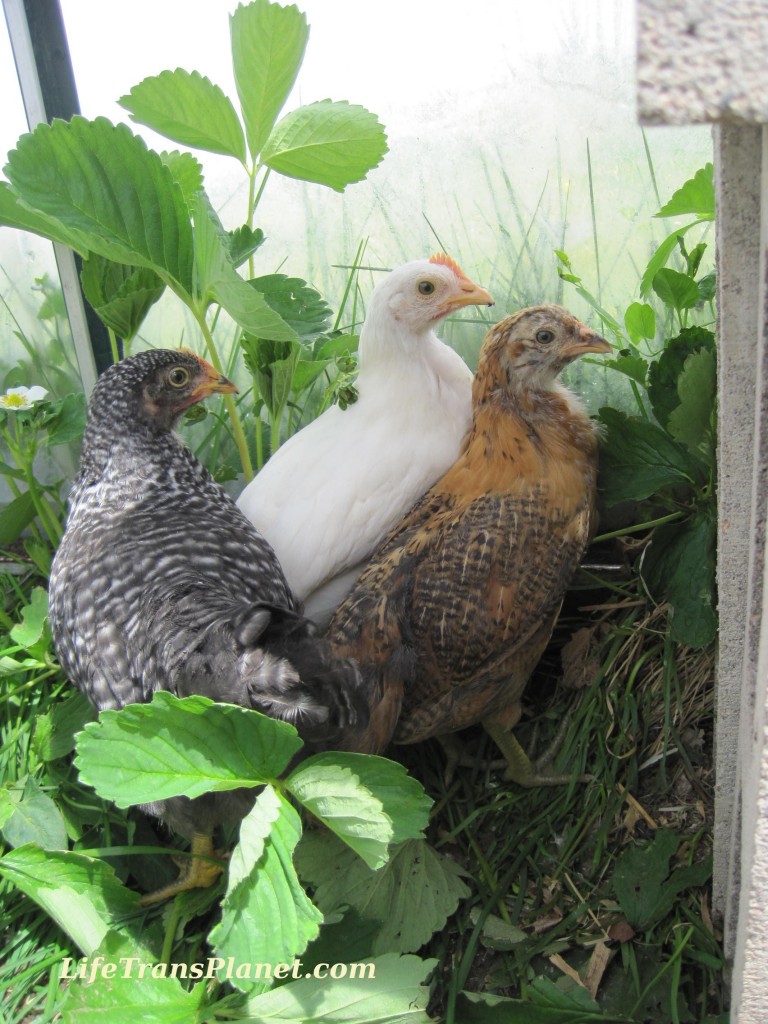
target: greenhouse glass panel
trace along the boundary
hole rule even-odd
[[[471,27],[436,0],[393,0],[383,17],[371,18],[371,5],[345,0],[310,0],[302,5],[311,29],[304,61],[283,113],[325,97],[360,104],[376,114],[386,130],[389,152],[365,180],[340,192],[272,173],[258,208],[256,221],[269,239],[255,257],[257,274],[280,272],[308,280],[337,311],[355,261],[367,269],[357,277],[362,305],[384,270],[444,248],[497,300],[493,318],[534,302],[560,302],[595,322],[595,310],[559,272],[581,278],[581,285],[620,325],[654,247],[668,234],[669,222],[651,219],[673,192],[712,158],[709,128],[640,130],[636,121],[634,7],[614,0],[549,0],[535,5],[481,0],[472,6]],[[236,101],[229,41],[230,2],[208,3],[203,17],[183,2],[135,2],[129,12],[80,0],[62,0],[83,115],[131,123],[127,111],[116,102],[144,78],[177,68],[206,75]],[[249,182],[233,158],[196,151],[204,167],[206,190],[227,229],[244,222]],[[153,310],[139,335],[148,345],[188,337],[196,328],[167,297]],[[490,313],[453,317],[440,331],[473,368]],[[611,389],[621,405],[626,387],[617,375],[585,365],[578,368],[579,384],[593,412]],[[168,141],[139,124],[132,125],[156,150],[172,148]],[[568,256],[567,268],[554,250]]]

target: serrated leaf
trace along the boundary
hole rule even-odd
[[[244,332],[278,342],[291,342],[295,340],[295,332],[273,311],[260,294],[239,276],[233,268],[231,272],[225,271],[219,279],[212,284],[211,297],[220,304]]]
[[[305,16],[295,5],[285,6],[263,0],[256,0],[246,5],[240,4],[230,18],[233,68],[251,155],[260,153],[281,109],[292,89],[302,63],[310,30]]]
[[[164,151],[159,154],[163,162],[169,168],[174,180],[180,185],[185,201],[189,204],[193,196],[204,189],[204,179],[202,165],[190,152],[175,151]]]
[[[293,386],[293,375],[301,353],[301,347],[298,341],[277,341],[245,334],[240,339],[246,365],[253,376],[257,392],[263,401],[273,422],[278,422],[286,405]]]
[[[715,574],[716,528],[714,520],[703,511],[684,523],[666,524],[656,529],[643,557],[641,568],[641,574],[652,594],[659,600],[667,600],[671,606],[670,623],[670,635],[672,639],[698,649],[710,643],[716,636],[718,623],[716,611]]]
[[[73,231],[55,219],[25,205],[15,191],[5,182],[0,182],[0,225],[26,231],[69,246],[84,256],[88,255],[89,247],[82,233]]]
[[[294,369],[292,380],[292,390],[295,395],[298,395],[311,386],[323,372],[329,367],[334,365],[334,359],[311,361],[299,360]]]
[[[323,916],[306,895],[298,879],[293,863],[293,852],[301,835],[301,824],[297,813],[277,791],[268,785],[258,796],[253,808],[241,825],[241,838],[232,859],[237,856],[222,905],[221,921],[210,934],[209,940],[219,957],[232,957],[237,964],[290,962],[301,954],[311,940],[317,936]],[[243,990],[251,989],[253,981],[247,978],[231,978],[232,983]]]
[[[645,339],[651,340],[655,338],[656,330],[656,320],[655,313],[652,307],[646,303],[634,302],[626,309],[624,320],[626,328],[630,338],[636,345]]]
[[[47,432],[47,443],[49,447],[53,447],[81,440],[85,427],[87,412],[87,405],[85,396],[82,390],[68,394],[49,405],[43,423]]]
[[[630,846],[618,858],[612,878],[613,887],[620,905],[630,924],[638,931],[644,931],[664,918],[672,909],[678,894],[682,889],[704,885],[711,875],[711,861],[670,870],[669,863],[680,844],[680,837],[672,831],[659,829],[655,834],[653,841],[642,847]]]
[[[94,253],[82,263],[81,278],[83,291],[88,301],[103,322],[121,338],[129,342],[135,335],[153,304],[159,300],[165,289],[165,285],[155,272],[145,267],[136,267],[116,263]]]
[[[196,71],[190,72],[177,68],[146,78],[118,101],[131,115],[131,120],[145,125],[162,135],[183,145],[235,157],[244,163],[246,155],[243,130],[232,103],[218,86]]]
[[[23,789],[9,789],[14,811],[2,826],[3,837],[10,846],[19,847],[33,843],[45,850],[61,850],[67,848],[67,834],[62,815],[53,801],[32,778],[28,778]]]
[[[316,358],[320,359],[331,358],[333,359],[346,353],[353,354],[357,352],[359,345],[359,335],[355,334],[339,333],[335,333],[330,335],[327,339],[323,340],[315,352]]]
[[[193,247],[189,213],[180,188],[161,159],[124,125],[112,125],[105,117],[90,121],[77,115],[68,122],[54,120],[52,124],[40,124],[32,133],[23,135],[9,156],[5,174],[24,203],[61,223],[79,251],[89,250],[119,262],[146,266],[169,275],[186,292],[191,294]]]
[[[363,107],[340,101],[323,100],[300,108],[290,113],[275,126],[262,152],[262,162],[272,169],[290,177],[322,184],[342,193],[349,184],[362,180],[370,170],[377,166],[387,151],[386,135],[376,116]]]
[[[701,302],[708,302],[713,300],[716,291],[717,277],[715,270],[707,274],[702,276],[698,281],[699,294]]]
[[[107,862],[80,854],[61,851],[45,851],[31,844],[6,853],[0,860],[0,873],[44,909],[73,940],[87,957],[100,946],[111,927],[121,925],[125,917],[137,909],[139,896],[122,885]]]
[[[92,983],[76,980],[69,984],[61,1011],[64,1024],[102,1024],[106,1019],[112,1024],[135,1024],[138,1020],[155,1024],[199,1024],[210,1019],[208,1010],[204,1008],[206,997],[206,983],[202,981],[188,992],[171,972],[174,967],[158,963],[158,957],[144,951],[139,943],[123,934],[109,932],[99,950],[105,964],[116,964],[119,968],[111,978],[98,978]],[[139,976],[141,963],[152,965]],[[76,963],[69,973],[76,970]]]
[[[537,977],[528,986],[528,998],[524,1000],[514,999],[488,994],[465,992],[459,994],[457,1008],[462,1024],[589,1024],[593,1022],[609,1023],[599,1006],[590,996],[587,990],[573,982],[566,988],[561,988],[548,978]],[[631,1018],[612,1017],[609,1024],[632,1024]]]
[[[75,749],[75,737],[87,723],[95,720],[96,712],[93,706],[82,693],[74,691],[65,700],[55,703],[47,713],[36,717],[33,743],[35,751],[42,761],[51,761],[65,756]]]
[[[617,357],[613,359],[604,361],[603,365],[616,370],[645,386],[649,365],[648,361],[638,354],[633,352],[629,348],[621,351]]]
[[[388,847],[393,837],[392,821],[384,811],[382,803],[361,781],[357,774],[347,767],[326,760],[318,764],[309,758],[310,763],[305,762],[288,777],[285,784],[295,798],[363,859],[369,867],[375,869],[385,864],[388,859]]]
[[[432,1019],[426,1013],[429,991],[423,984],[438,961],[389,953],[369,961],[373,968],[372,974],[367,974],[368,964],[353,965],[359,969],[329,983],[326,979],[302,978],[248,1000],[244,1009],[255,1021],[275,1021],[291,1024],[301,1021],[310,1021],[314,1024],[428,1024]]]
[[[30,491],[24,491],[12,500],[0,510],[0,547],[7,547],[19,538],[27,526],[35,519],[36,511]]]
[[[302,962],[307,972],[319,964],[360,962],[371,958],[371,947],[378,929],[378,922],[362,918],[355,910],[347,909],[342,913],[337,912],[324,920],[317,938],[311,942],[302,955]]]
[[[41,657],[49,642],[50,638],[47,619],[48,613],[48,598],[47,591],[41,587],[35,587],[31,592],[29,602],[21,610],[22,621],[13,626],[10,631],[11,638],[14,642],[27,650],[34,657]]]
[[[667,426],[670,414],[680,403],[678,388],[678,382],[686,361],[689,355],[702,349],[714,352],[714,336],[711,331],[702,327],[697,326],[681,330],[680,334],[666,343],[664,350],[656,361],[650,365],[648,377],[648,393],[654,414],[662,426]]]
[[[702,219],[713,220],[715,216],[715,195],[713,179],[713,163],[707,163],[704,167],[699,169],[692,178],[687,180],[673,195],[671,199],[665,204],[655,216],[660,218],[669,217],[685,214],[693,214]]]
[[[230,241],[229,246],[230,259],[235,267],[239,267],[251,256],[255,253],[265,240],[264,232],[259,228],[251,229],[247,224],[228,232]]]
[[[314,902],[326,915],[344,906],[352,907],[361,917],[381,922],[372,950],[374,955],[390,951],[411,952],[420,948],[446,921],[469,891],[461,879],[461,867],[431,848],[425,840],[408,840],[393,849],[388,864],[374,872],[335,837],[327,833],[307,833],[296,852],[296,862],[301,878],[312,884]]]
[[[230,254],[231,240],[221,225],[206,196],[199,192],[190,203],[194,221],[196,285],[196,293],[204,304],[217,301],[245,332],[276,341],[291,341],[296,339],[296,334],[268,304],[261,294],[240,277],[234,267]]]
[[[714,442],[713,427],[717,382],[716,357],[714,351],[703,348],[687,356],[677,383],[677,387],[680,403],[669,415],[667,428],[672,436],[687,447],[692,454],[703,459],[706,465],[712,464],[714,456]]]
[[[641,280],[640,291],[641,297],[647,298],[652,290],[653,281],[658,271],[665,266],[673,251],[678,247],[679,241],[690,229],[708,222],[704,220],[696,220],[674,231],[662,241],[646,267]]]
[[[681,238],[681,247],[686,263],[686,272],[691,278],[695,278],[707,247],[706,243],[700,242],[693,247],[689,253],[686,249]]]
[[[303,340],[313,339],[327,328],[332,312],[319,293],[302,279],[280,274],[270,274],[252,279],[249,283],[262,294],[267,302],[296,333]]]
[[[662,301],[679,312],[685,309],[693,308],[699,301],[699,291],[697,283],[688,276],[670,268],[662,268],[654,276],[652,282],[653,289]]]
[[[599,412],[600,419],[608,429],[601,451],[601,472],[599,485],[608,506],[629,500],[643,500],[665,487],[693,483],[695,470],[685,448],[670,438],[664,430],[649,421],[630,419],[618,410],[604,406]]]
[[[294,728],[287,723],[271,719],[255,711],[194,696],[180,699],[167,692],[155,692],[151,704],[132,704],[118,711],[103,711],[97,722],[87,725],[78,738],[76,763],[82,780],[94,787],[100,795],[123,807],[183,795],[194,797],[210,791],[224,791],[263,784],[278,776],[302,744]]]
[[[432,802],[420,782],[409,775],[404,766],[397,762],[378,756],[334,751],[312,756],[303,762],[286,780],[286,785],[290,788],[308,766],[314,771],[322,771],[329,768],[344,767],[354,774],[360,785],[364,787],[379,800],[386,815],[391,819],[393,827],[392,842],[399,843],[409,839],[421,839],[427,826]]]

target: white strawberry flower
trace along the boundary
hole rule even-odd
[[[0,408],[12,411],[24,411],[32,408],[34,404],[45,399],[48,393],[47,389],[36,385],[28,388],[23,386],[9,389],[4,395],[0,395]]]

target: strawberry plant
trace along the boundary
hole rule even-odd
[[[223,369],[214,327],[223,311],[235,322],[255,382],[257,466],[264,460],[260,412],[265,406],[271,418],[275,443],[284,401],[276,401],[272,380],[280,377],[279,390],[302,394],[337,358],[355,350],[355,336],[339,339],[339,319],[330,327],[330,311],[306,282],[279,274],[254,276],[254,255],[266,239],[262,230],[254,225],[254,215],[270,175],[276,173],[341,191],[364,177],[387,153],[386,134],[374,114],[355,104],[325,100],[305,105],[279,117],[301,68],[309,32],[305,16],[295,7],[254,0],[231,15],[232,62],[240,109],[218,86],[196,71],[164,71],[137,84],[120,102],[134,119],[181,145],[227,156],[241,164],[249,186],[244,223],[232,231],[225,230],[205,192],[202,166],[189,151],[154,152],[125,125],[79,117],[40,126],[20,138],[4,170],[9,181],[0,183],[0,225],[23,229],[70,246],[85,258],[82,278],[85,295],[110,331],[115,359],[119,355],[118,337],[129,345],[151,307],[168,288],[190,309],[199,327],[212,364]],[[251,454],[234,398],[225,397],[233,437],[246,481],[254,475]],[[274,369],[265,387],[264,365]],[[237,272],[247,262],[247,280]]]
[[[562,276],[591,304],[620,347],[616,358],[605,363],[629,380],[636,408],[631,414],[615,408],[601,408],[599,417],[605,428],[601,450],[600,490],[607,514],[603,519],[616,526],[615,535],[648,531],[650,535],[639,562],[640,577],[653,598],[670,604],[670,638],[698,649],[713,641],[717,627],[715,588],[716,503],[716,358],[713,328],[714,271],[701,269],[707,245],[702,240],[689,250],[684,242],[690,230],[706,228],[714,218],[713,166],[709,163],[688,180],[655,215],[663,219],[692,214],[694,219],[672,231],[658,247],[641,277],[639,299],[627,306],[622,323],[601,307],[574,272],[565,253],[557,251]],[[681,270],[665,265],[677,251]],[[642,522],[635,522],[642,501]],[[651,300],[662,309],[659,316]]]

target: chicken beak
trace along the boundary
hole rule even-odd
[[[439,309],[439,317],[448,315],[458,309],[471,305],[483,305],[490,306],[494,305],[494,300],[488,291],[476,285],[469,278],[464,278],[457,289],[442,303]]]
[[[564,346],[561,350],[562,357],[568,362],[588,353],[604,354],[612,352],[611,346],[604,338],[583,324],[578,329],[578,340]]]
[[[237,386],[212,366],[203,360],[201,360],[203,374],[199,384],[189,396],[192,403],[198,402],[214,394],[232,394],[238,392]]]

